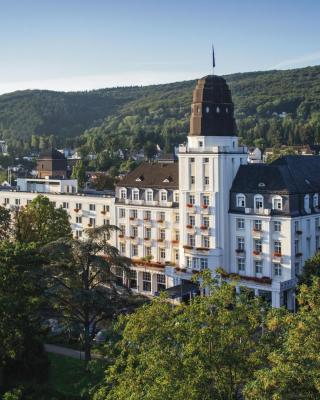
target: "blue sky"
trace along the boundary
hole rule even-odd
[[[196,78],[211,72],[211,42],[215,45],[217,74],[280,68],[284,69],[320,64],[320,2],[316,0],[191,0],[15,0],[0,0],[0,93],[29,88],[46,88],[56,90],[81,90],[104,87],[169,82]]]

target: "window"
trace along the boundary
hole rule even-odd
[[[10,199],[9,198],[5,198],[4,200],[4,204],[7,205],[10,203]]]
[[[124,235],[125,233],[125,225],[122,224],[119,226],[120,234]]]
[[[64,209],[68,209],[69,207],[69,203],[65,202],[63,202],[62,206]]]
[[[210,177],[206,176],[204,178],[204,183],[205,185],[209,185],[209,178]]]
[[[131,270],[129,272],[129,285],[131,289],[137,289],[137,271]]]
[[[205,248],[210,248],[210,237],[208,236],[202,236],[202,246]]]
[[[281,221],[274,221],[274,231],[277,232],[281,232]]]
[[[166,218],[165,212],[160,212],[159,214],[159,218],[161,221],[165,221],[165,216]]]
[[[277,254],[281,255],[281,242],[279,241],[274,241],[274,252]]]
[[[262,210],[263,208],[263,197],[260,195],[256,195],[254,198],[254,207],[256,211]]]
[[[195,182],[195,177],[193,176],[191,176],[190,179],[191,184],[194,184]]]
[[[188,245],[193,247],[194,245],[195,247],[195,236],[191,234],[189,234],[187,235],[188,241]]]
[[[262,262],[261,260],[255,260],[254,264],[255,268],[255,273],[257,274],[261,274],[263,273],[263,269]]]
[[[159,251],[159,257],[161,260],[165,260],[166,256],[166,249],[164,248],[160,248]]]
[[[105,213],[110,211],[110,209],[109,205],[103,205],[103,212]]]
[[[296,221],[294,222],[295,232],[299,232],[299,221]]]
[[[148,211],[144,211],[144,220],[149,221],[151,220],[151,211],[147,210]]]
[[[177,229],[175,232],[175,235],[174,236],[176,241],[179,242],[180,240],[180,233]]]
[[[134,257],[138,256],[138,246],[134,244],[131,246],[131,249],[132,257]]]
[[[194,205],[195,203],[195,196],[193,195],[189,195],[189,204]]]
[[[95,211],[96,209],[95,204],[89,204],[89,210],[91,211]]]
[[[143,291],[150,292],[151,292],[151,274],[148,272],[143,272]]]
[[[245,248],[245,241],[244,237],[237,237],[237,248],[238,250],[242,250],[242,252]]]
[[[159,291],[164,290],[166,289],[165,276],[164,274],[157,274],[157,290]]]
[[[195,225],[195,216],[191,215],[189,215],[188,220],[189,226],[190,224],[193,228]]]
[[[202,225],[207,228],[209,227],[209,217],[207,216],[203,216],[202,219]]]
[[[15,199],[15,205],[19,206],[20,204],[20,199]]]
[[[319,202],[319,198],[318,194],[314,194],[313,199],[313,206],[314,208],[318,208]]]
[[[167,192],[163,190],[163,191],[160,192],[160,201],[167,201]]]
[[[127,190],[123,188],[124,189],[120,189],[120,199],[126,199],[127,197]]]
[[[125,255],[126,248],[125,243],[121,242],[120,243],[120,247],[119,245],[120,249],[120,253],[121,255]]]
[[[273,266],[274,276],[276,276],[281,277],[282,275],[282,267],[280,263],[274,263]]]
[[[125,218],[126,212],[126,210],[122,208],[120,208],[119,211],[119,218]]]
[[[96,223],[96,222],[95,218],[89,218],[89,226],[94,227],[95,227]]]
[[[238,272],[244,272],[245,270],[245,259],[246,258],[241,257],[237,258],[237,264]]]
[[[78,230],[77,231],[76,229],[75,234],[76,239],[80,239],[82,236],[82,231]]]
[[[203,142],[201,141],[199,141],[199,147],[203,147]]]
[[[262,221],[260,220],[254,220],[254,231],[261,231],[262,229]]]
[[[190,158],[190,163],[192,163],[196,160],[193,158],[194,157]]]
[[[163,241],[164,239],[165,241],[166,236],[165,229],[160,229],[159,232],[159,239]]]
[[[179,213],[176,213],[175,216],[175,222],[178,223],[179,223],[180,219],[180,217]]]
[[[255,239],[254,242],[254,251],[259,254],[262,252],[262,240],[260,239]]]
[[[245,229],[245,220],[242,218],[238,218],[236,219],[236,223],[237,229],[241,230],[244,229]]]
[[[204,158],[203,161],[204,163],[208,163],[209,162],[209,158]]]
[[[220,113],[220,107],[218,105],[216,108],[216,112],[219,113]]]
[[[76,208],[77,210],[81,210],[82,208],[82,204],[80,203],[76,203]]]
[[[237,207],[241,207],[242,208],[246,206],[245,195],[241,194],[237,194],[236,197],[236,203]]]
[[[179,193],[180,192],[176,191],[174,193],[174,202],[178,203],[179,201]]]
[[[206,258],[200,258],[200,270],[203,270],[208,268],[208,259]]]
[[[297,255],[300,251],[300,244],[299,239],[295,239],[294,245],[295,247],[295,255]]]
[[[130,209],[130,218],[135,219],[137,219],[138,215],[138,213],[136,209],[132,209],[131,211]]]
[[[151,190],[147,190],[146,195],[146,200],[149,201],[153,201],[153,192]]]
[[[145,228],[145,232],[144,236],[146,240],[147,239],[150,240],[151,238],[151,228],[147,227]]]
[[[29,199],[28,199],[27,202],[27,204],[29,204],[33,201]],[[55,202],[51,202],[51,203],[55,208],[56,204]]]
[[[207,195],[203,195],[203,205],[205,206],[209,206],[209,196]]]
[[[315,238],[316,252],[320,250],[320,238],[318,234]]]
[[[186,262],[186,266],[188,269],[191,268],[192,264],[191,263],[191,257],[187,256],[185,258]]]
[[[131,229],[131,235],[134,239],[135,238],[138,236],[138,230],[137,226],[132,226]]]
[[[148,257],[149,257],[151,256],[152,258],[152,253],[151,248],[150,246],[146,246],[144,249],[144,255]]]
[[[179,250],[175,249],[174,250],[174,258],[175,262],[179,262]]]
[[[307,213],[309,210],[309,206],[310,200],[309,195],[305,195],[304,198],[304,208]]]
[[[139,190],[137,189],[133,189],[132,194],[132,200],[136,201],[139,200]]]
[[[276,197],[272,199],[272,206],[273,210],[282,210],[282,198],[280,197]]]
[[[209,114],[210,109],[207,105],[205,109],[207,114],[208,112]]]
[[[81,224],[82,222],[82,217],[76,216],[76,223]]]

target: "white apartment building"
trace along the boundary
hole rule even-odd
[[[256,295],[262,296],[275,307],[284,306],[294,310],[295,287],[298,275],[306,260],[320,249],[320,156],[287,156],[279,159],[270,164],[247,164],[247,149],[238,145],[238,141],[231,93],[224,79],[213,74],[199,80],[193,94],[189,135],[186,143],[179,146],[178,159],[159,160],[153,163],[143,163],[130,173],[117,185],[115,193],[79,192],[76,181],[66,179],[64,157],[53,150],[41,155],[38,163],[39,179],[18,179],[16,190],[0,190],[0,204],[13,210],[25,205],[39,193],[44,193],[56,206],[65,208],[70,216],[71,227],[76,237],[82,238],[84,229],[105,224],[117,225],[121,230],[112,234],[110,241],[125,256],[132,259],[131,275],[118,277],[134,291],[151,296],[164,289],[172,299],[184,299],[198,292],[197,285],[190,282],[192,275],[208,267],[215,277],[217,268],[223,269],[223,279],[230,280],[236,279],[238,292],[245,286]]]

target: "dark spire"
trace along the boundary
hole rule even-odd
[[[215,60],[214,47],[212,43],[212,61],[213,71],[215,67]]]

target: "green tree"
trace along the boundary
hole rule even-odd
[[[0,394],[6,382],[4,382],[4,373],[11,365],[12,376],[18,377],[19,371],[31,375],[35,372],[33,364],[35,361],[39,365],[39,360],[36,355],[39,355],[42,360],[40,370],[44,370],[46,366],[46,360],[43,354],[42,347],[39,343],[40,329],[38,315],[41,292],[38,283],[37,274],[42,263],[42,259],[36,251],[36,246],[33,244],[27,244],[12,243],[5,241],[0,244],[0,359]]]
[[[86,180],[86,172],[84,164],[82,160],[78,160],[74,166],[72,170],[72,173],[71,177],[78,180],[78,184],[80,188],[83,188],[85,184]]]
[[[122,297],[116,289],[117,272],[123,273],[127,271],[130,261],[119,255],[119,251],[106,241],[112,231],[117,229],[109,224],[101,227],[87,230],[88,238],[80,241],[75,239],[61,240],[51,243],[43,248],[43,252],[49,256],[50,262],[47,267],[48,291],[48,298],[54,308],[59,311],[62,317],[69,323],[78,323],[83,329],[83,341],[86,363],[91,359],[91,349],[94,337],[98,326],[101,321],[111,318],[116,309],[125,301],[125,292]]]
[[[70,238],[72,233],[67,212],[61,208],[56,208],[48,198],[42,195],[39,195],[24,207],[17,212],[14,223],[14,233],[17,240],[22,243],[29,243],[33,242],[42,245],[53,241],[60,238]]]
[[[309,286],[312,284],[312,280],[314,276],[320,277],[320,252],[318,252],[312,257],[305,262],[301,275],[299,277],[299,283],[305,284]]]
[[[280,318],[271,317],[267,319],[266,324],[267,329],[278,333],[277,336],[282,338],[276,347],[269,354],[265,367],[256,371],[255,375],[255,379],[247,384],[244,391],[245,398],[249,400],[295,400],[299,399],[304,400],[320,399],[320,338],[319,334],[320,330],[320,278],[314,278],[311,286],[302,285],[298,297],[299,309],[296,314],[287,314]]]
[[[2,206],[0,206],[0,241],[4,240],[9,238],[11,234],[11,215],[9,210]]]
[[[123,336],[118,344],[114,364],[107,369],[105,381],[95,395],[94,400],[110,399],[127,400],[130,392],[130,400],[181,400],[238,399],[243,385],[252,379],[254,370],[261,366],[259,341],[262,321],[261,305],[258,299],[250,299],[246,292],[236,296],[233,286],[224,283],[221,287],[211,287],[211,292],[209,296],[195,298],[190,305],[181,305],[174,307],[164,298],[156,299],[150,305],[141,307],[132,315],[122,318],[119,325],[119,333]]]

